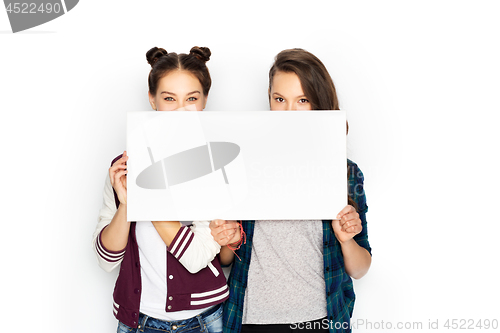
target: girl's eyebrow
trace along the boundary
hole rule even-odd
[[[176,96],[176,94],[171,92],[166,91],[162,91],[164,92],[161,92],[161,94],[167,94]],[[191,92],[190,92],[186,95],[191,95],[196,93],[200,93],[200,91],[196,90]]]
[[[305,95],[301,95],[294,98],[300,99],[305,98],[303,99],[307,99],[309,98]],[[282,97],[284,96],[276,92],[274,92],[273,95],[277,95],[281,97]]]

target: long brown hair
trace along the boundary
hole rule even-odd
[[[203,94],[207,96],[211,86],[211,78],[206,63],[210,59],[211,53],[210,49],[206,47],[198,47],[196,46],[191,49],[189,54],[178,54],[173,52],[169,53],[164,48],[152,47],[146,54],[147,61],[152,67],[148,77],[148,81],[149,91],[153,97],[156,95],[159,80],[169,73],[171,71],[176,69],[189,71],[198,79],[203,88]]]
[[[337,96],[335,86],[331,77],[323,63],[313,54],[305,50],[298,48],[288,49],[282,51],[276,55],[274,63],[270,69],[269,74],[269,92],[271,91],[274,75],[278,72],[295,73],[300,80],[303,92],[311,104],[312,110],[340,110]],[[358,207],[354,200],[348,194],[348,204],[353,206],[357,211]],[[347,176],[349,180],[351,168],[348,168],[348,172]],[[346,136],[349,128],[346,121]]]

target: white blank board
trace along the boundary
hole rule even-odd
[[[288,219],[333,219],[347,203],[346,126],[345,111],[210,111],[198,112],[192,111],[146,112],[128,112],[127,125],[127,152],[129,156],[127,181],[128,201],[127,213],[129,221],[189,220],[208,220],[217,218],[231,220]]]

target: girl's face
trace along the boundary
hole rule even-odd
[[[160,111],[171,111],[181,109],[181,110],[202,111],[205,107],[208,98],[203,93],[202,85],[196,77],[188,71],[180,70],[175,70],[170,72],[160,79],[155,97],[148,92],[150,103],[153,109]]]
[[[270,100],[270,109],[282,111],[285,110],[312,110],[311,105],[307,97],[303,92],[299,78],[294,72],[287,72],[277,71],[274,75],[272,86],[269,92]]]

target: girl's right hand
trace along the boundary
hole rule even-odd
[[[126,179],[127,169],[126,163],[128,159],[128,157],[125,150],[123,156],[114,163],[109,169],[109,175],[111,183],[113,187],[117,194],[119,200],[121,204],[126,205],[127,203],[127,177]]]

